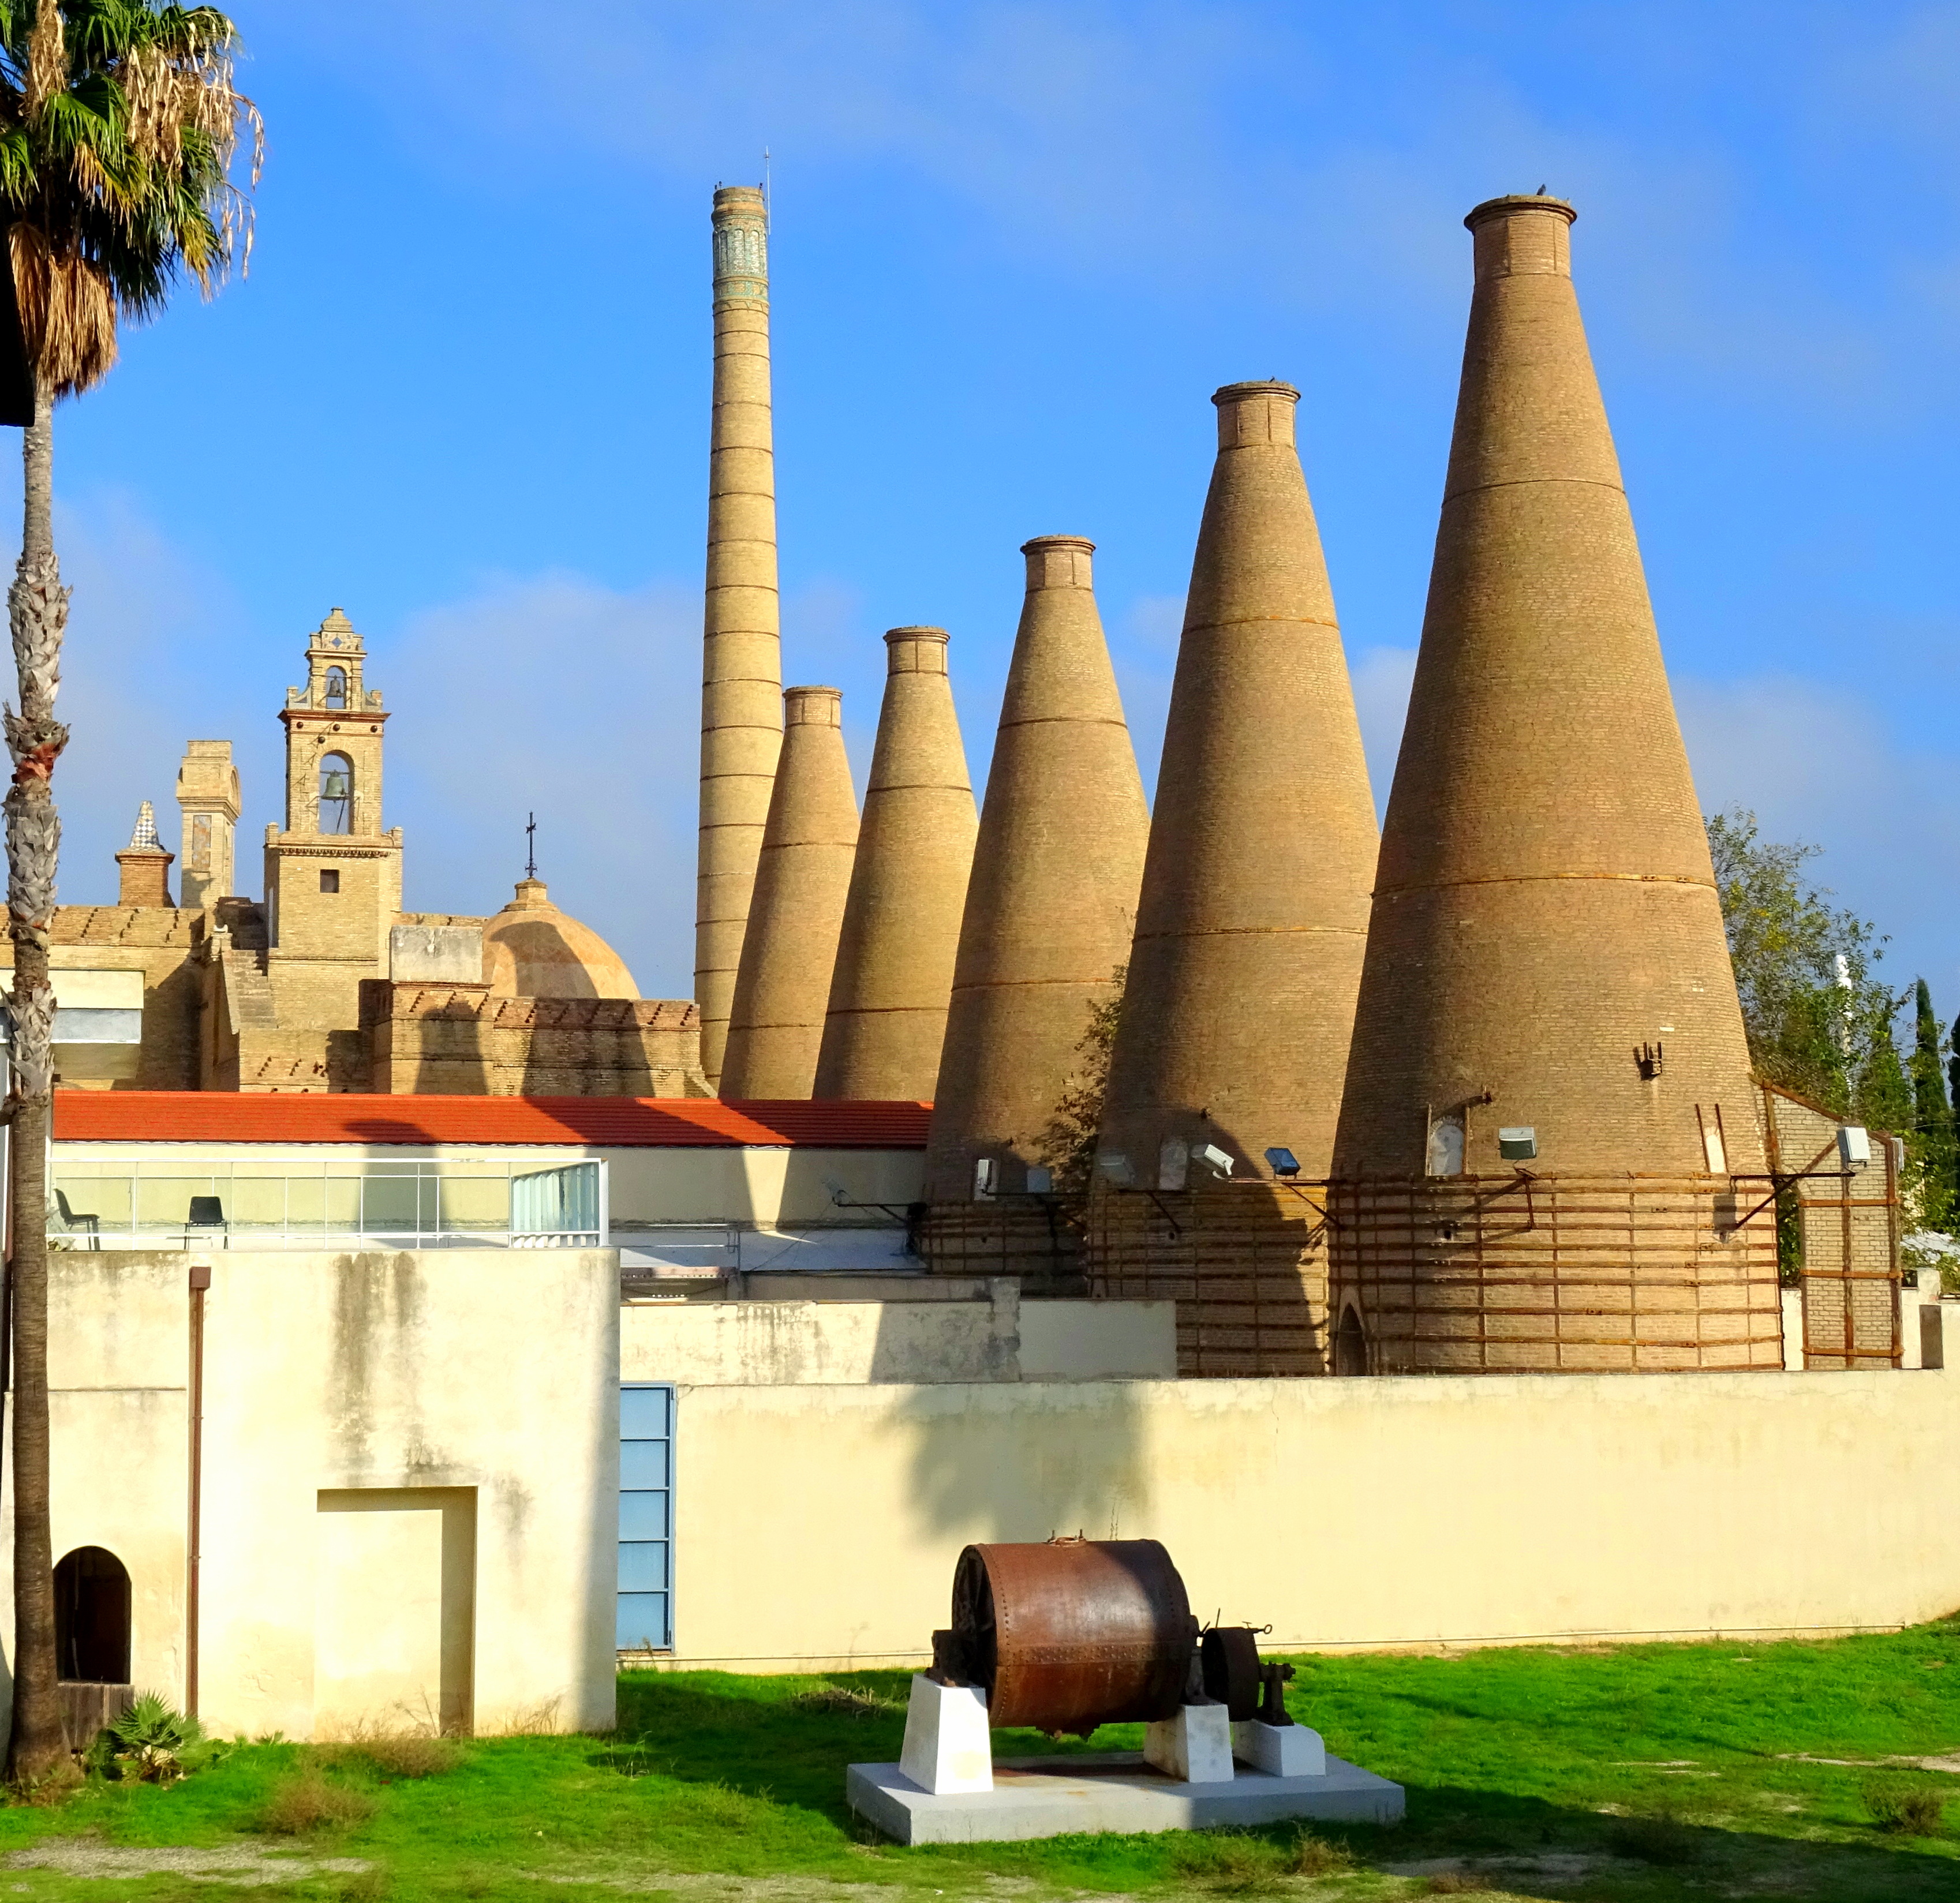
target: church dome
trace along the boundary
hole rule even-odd
[[[514,899],[488,922],[484,930],[484,971],[492,994],[502,996],[636,999],[640,996],[635,979],[619,956],[595,932],[551,904],[543,882],[528,878],[517,883]]]

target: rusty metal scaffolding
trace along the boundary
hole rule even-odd
[[[1096,1296],[1176,1301],[1178,1374],[1185,1378],[1314,1375],[1326,1373],[1327,1268],[1322,1198],[1319,1186],[1222,1182],[1184,1191],[1118,1190],[1099,1183],[1088,1211],[1087,1256],[1090,1291]]]
[[[1901,1366],[1900,1177],[1894,1142],[1879,1132],[1870,1133],[1870,1161],[1852,1168],[1838,1167],[1840,1120],[1830,1111],[1777,1085],[1763,1086],[1771,1182],[1796,1205],[1798,1278],[1803,1298],[1803,1365],[1807,1371]]]
[[[1080,1295],[1083,1288],[1080,1234],[1061,1198],[1051,1196],[1012,1195],[991,1200],[931,1204],[915,1225],[915,1247],[934,1273],[986,1277],[1009,1276],[1020,1278],[1026,1293],[1039,1296]]]
[[[1556,1372],[1777,1369],[1783,1361],[1774,1216],[1723,1176],[1535,1176],[1522,1170],[1512,1177],[1427,1177],[1333,1181],[1329,1186],[1332,1312],[1343,1320],[1352,1306],[1365,1336],[1369,1372]]]

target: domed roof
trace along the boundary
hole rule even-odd
[[[545,883],[533,878],[517,882],[515,897],[487,923],[484,930],[485,973],[492,994],[503,996],[635,999],[640,996],[632,975],[616,952],[595,932],[550,903]]]

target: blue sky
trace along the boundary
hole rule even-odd
[[[107,901],[137,801],[153,799],[170,837],[174,764],[187,737],[232,738],[247,780],[240,883],[258,892],[257,841],[279,798],[278,711],[309,630],[337,602],[365,634],[392,720],[386,817],[407,829],[409,904],[431,912],[494,910],[520,870],[527,809],[554,896],[614,941],[650,996],[690,990],[698,613],[708,375],[708,204],[715,183],[755,181],[770,147],[785,678],[839,685],[862,777],[889,624],[944,624],[975,783],[982,778],[1019,600],[1020,541],[1059,531],[1097,541],[1099,590],[1147,781],[1151,780],[1220,383],[1277,374],[1302,387],[1301,434],[1380,796],[1386,794],[1421,612],[1468,301],[1469,205],[1542,183],[1576,202],[1575,268],[1704,806],[1753,805],[1770,834],[1823,844],[1822,877],[1893,937],[1886,967],[1960,1011],[1960,6],[1689,5],[945,4],[595,0],[552,17],[512,0],[239,0],[270,142],[250,280],[131,335],[110,383],[58,419],[59,535],[75,598],[62,710],[75,734],[62,776],[65,901]]]

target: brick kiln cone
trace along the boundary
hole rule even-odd
[[[1335,1304],[1360,1289],[1379,1367],[1644,1368],[1774,1365],[1774,1249],[1733,1227],[1739,1202],[1758,1199],[1725,1173],[1762,1168],[1746,1044],[1704,827],[1669,692],[1630,513],[1570,274],[1570,206],[1542,196],[1494,199],[1471,212],[1476,277],[1456,419],[1418,666],[1386,823],[1335,1155]],[[1382,1335],[1397,1329],[1408,1337],[1382,1358]],[[1358,1340],[1335,1357],[1354,1367]]]
[[[1075,536],[1047,536],[1026,543],[1027,587],[985,796],[961,931],[928,1148],[928,1195],[934,1202],[962,1202],[972,1197],[975,1159],[991,1156],[1002,1164],[1002,1190],[1019,1191],[1068,1077],[1080,1064],[1076,1047],[1088,1028],[1090,1007],[1113,996],[1112,973],[1128,959],[1149,820],[1092,586],[1092,542]]]
[[[784,741],[769,806],[733,998],[720,1094],[730,1099],[808,1098],[811,1094],[858,831],[858,815],[841,728],[841,691],[829,687],[798,687],[784,691]]]
[[[909,626],[887,632],[888,673],[813,1093],[820,1099],[925,1100],[935,1088],[978,819],[947,667],[947,635],[944,629]]]
[[[1242,1160],[1236,1174],[1269,1174],[1264,1149],[1284,1144],[1311,1177],[1328,1173],[1361,967],[1378,837],[1365,760],[1320,539],[1294,443],[1298,391],[1282,383],[1249,383],[1217,392],[1219,449],[1198,538],[1168,720],[1122,1015],[1112,1056],[1102,1142],[1151,1180],[1166,1138],[1215,1142]]]
[[[705,615],[695,994],[702,1011],[702,1066],[711,1082],[718,1076],[782,732],[765,206],[758,189],[724,186],[714,193],[713,219],[714,357]]]

